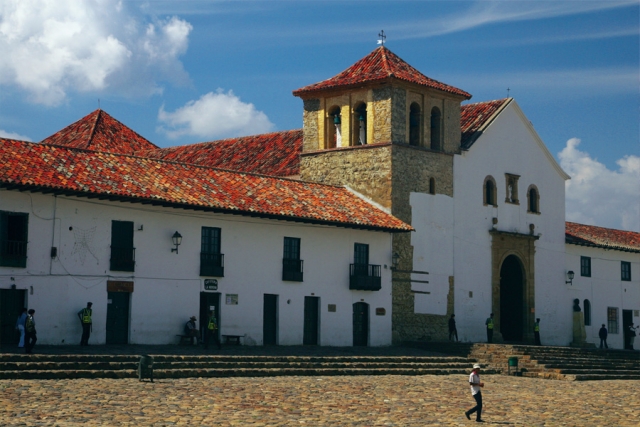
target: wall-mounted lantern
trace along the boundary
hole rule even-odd
[[[399,264],[400,256],[397,252],[394,252],[392,256],[392,265],[391,269],[394,270],[396,270]]]
[[[572,285],[572,281],[575,275],[576,274],[572,271],[568,271],[567,273],[567,277],[569,280],[564,283]]]
[[[177,231],[173,234],[172,238],[172,242],[175,247],[171,249],[171,252],[176,252],[177,255],[178,251],[178,248],[182,241],[182,237],[180,233]]]

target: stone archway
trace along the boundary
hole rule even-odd
[[[505,258],[500,269],[500,332],[504,341],[513,341],[520,342],[523,338],[523,325],[525,320],[524,307],[524,273],[520,259],[515,255],[510,255]]]
[[[491,230],[492,240],[492,308],[495,323],[494,342],[513,341],[533,343],[533,325],[535,317],[535,242],[538,238],[537,236]],[[507,335],[503,337],[503,328]]]

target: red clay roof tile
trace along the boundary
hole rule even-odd
[[[200,166],[112,153],[99,152],[54,145],[31,143],[0,138],[0,187],[37,191],[50,190],[78,196],[99,195],[115,199],[254,216],[384,231],[412,231],[410,226],[358,197],[345,188],[260,175],[228,171]]]
[[[277,176],[290,176],[299,174],[299,156],[302,151],[302,130],[298,129],[230,139],[138,152],[139,156],[202,165],[212,167]]]
[[[471,98],[470,94],[462,90],[427,77],[385,47],[381,46],[339,74],[331,78],[293,91],[294,96],[299,96],[313,92],[340,87],[350,86],[393,78],[409,82],[461,96],[467,99]]]
[[[566,222],[565,235],[565,239],[566,243],[586,246],[590,246],[623,251],[636,252],[640,252],[640,233],[631,231],[620,230],[594,226],[586,225],[570,222]]]
[[[461,148],[468,149],[482,133],[486,127],[500,111],[512,101],[512,97],[503,99],[464,105],[461,106]]]
[[[70,147],[88,149],[98,151],[128,154],[134,154],[138,151],[154,149],[158,147],[103,111],[98,109],[74,123],[41,141],[42,144],[60,145]]]

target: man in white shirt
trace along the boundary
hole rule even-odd
[[[470,420],[471,419],[470,415],[476,412],[476,422],[485,422],[481,419],[482,405],[482,401],[481,388],[484,387],[484,383],[480,382],[479,373],[481,367],[479,364],[475,364],[469,378],[469,383],[471,387],[471,392],[476,402],[476,406],[469,410],[465,412],[465,416]]]

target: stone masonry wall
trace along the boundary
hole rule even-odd
[[[429,178],[434,177],[436,184],[436,193],[453,197],[453,155],[434,152],[421,148],[404,145],[394,145],[393,160],[392,215],[410,224],[412,223],[412,212],[410,202],[410,194],[414,192],[429,193]],[[397,271],[393,274],[392,313],[393,343],[398,344],[404,341],[428,341],[448,339],[448,319],[454,308],[454,277],[449,277],[449,293],[447,299],[447,316],[416,314],[414,308],[414,295],[411,291],[411,274]],[[412,271],[414,256],[410,233],[401,233],[393,235],[393,251],[400,255],[399,271]]]
[[[383,86],[385,87],[377,88],[372,90],[373,98],[373,137],[370,143],[378,143],[391,142],[392,103],[391,95],[392,91],[390,86]]]
[[[347,185],[356,191],[370,198],[386,208],[391,208],[391,145],[349,147],[306,154],[301,155],[300,174],[301,180],[336,185]]]
[[[304,99],[303,104],[304,109],[303,116],[303,152],[312,151],[319,149],[319,135],[318,122],[319,112],[321,108],[321,104],[319,99]]]

